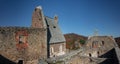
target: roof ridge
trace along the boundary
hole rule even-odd
[[[51,19],[52,19],[54,18],[47,16],[43,16]]]

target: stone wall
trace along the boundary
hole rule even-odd
[[[115,59],[115,54],[113,53],[115,53],[114,49],[109,51],[105,54],[104,53],[104,57],[100,58],[102,57],[96,58],[98,57],[91,57],[85,56],[81,53],[85,51],[82,49],[78,49],[80,50],[75,50],[62,56],[49,58],[47,60],[48,64],[119,64],[116,58]]]
[[[116,43],[115,45],[115,40],[110,36],[94,36],[90,38],[87,40],[87,46],[91,48],[105,47],[108,49],[112,47],[115,47]],[[108,44],[109,44],[109,45],[108,46]]]
[[[115,43],[114,39],[110,37],[105,37],[107,36],[93,39],[92,39],[88,42],[89,46],[81,47],[80,49],[71,51],[71,52],[64,54],[66,55],[55,57],[49,58],[46,60],[48,63],[49,64],[120,64],[118,63],[119,61],[119,48],[116,48],[115,47]],[[92,42],[95,41],[96,41],[97,39],[98,47],[92,47]],[[115,48],[115,50],[117,50],[115,52],[114,49]],[[104,41],[104,43],[101,42]],[[116,52],[117,51],[117,55]],[[100,45],[102,46],[99,46]]]
[[[53,57],[65,54],[66,50],[66,44],[63,42],[61,43],[50,44],[50,57]]]
[[[75,50],[68,53],[62,56],[49,58],[46,60],[48,63],[49,64],[98,64],[96,63],[94,62],[96,61],[92,61],[91,63],[92,58],[91,60],[90,57],[86,57],[82,56],[81,52],[83,52],[83,49],[77,49],[79,50]]]
[[[18,63],[19,60],[23,60],[24,64],[30,64],[30,61],[34,61],[33,60],[37,62],[38,59],[47,58],[47,42],[46,29],[35,28],[19,27],[0,27],[0,55],[1,55],[10,60],[14,62]],[[23,33],[28,35],[23,35],[21,36],[25,36],[22,40],[26,42],[21,44],[17,41],[20,40],[16,38],[19,38],[15,35],[17,34],[18,35],[20,34],[21,35]]]
[[[84,53],[82,54],[86,56],[97,57],[104,54],[116,46],[115,41],[111,36],[94,36],[90,38],[89,38],[86,43],[87,43],[85,49]]]

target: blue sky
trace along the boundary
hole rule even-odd
[[[35,7],[41,5],[43,9],[43,12],[45,16],[54,17],[54,15],[58,15],[59,19],[59,26],[60,26],[62,31],[64,34],[69,33],[76,33],[82,35],[89,36],[93,35],[93,31],[94,33],[95,29],[97,29],[99,33],[99,35],[111,35],[115,37],[116,37],[120,36],[120,28],[119,30],[120,22],[120,0],[0,0],[0,26],[25,26],[29,27],[31,24],[32,14]]]

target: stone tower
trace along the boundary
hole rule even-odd
[[[33,13],[32,18],[32,26],[30,27],[37,28],[46,28],[46,25],[43,12],[42,13],[42,8],[43,7],[39,6],[37,7],[36,7]]]

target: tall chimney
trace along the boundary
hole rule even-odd
[[[58,16],[56,14],[54,17],[54,22],[58,23]]]
[[[32,17],[32,26],[30,27],[39,28],[45,28],[46,26],[46,25],[43,12],[42,9],[42,7],[41,6],[37,6],[34,11]]]

